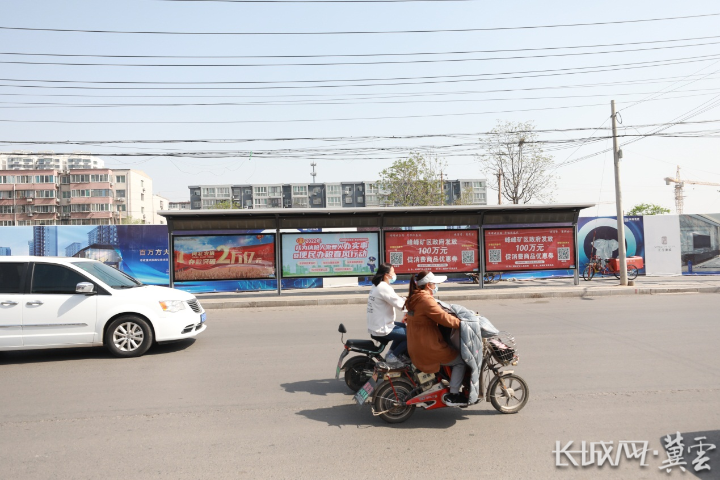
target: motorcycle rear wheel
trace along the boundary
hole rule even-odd
[[[529,398],[529,389],[527,383],[520,376],[513,374],[500,377],[495,377],[489,386],[488,391],[491,403],[495,409],[504,414],[511,414],[519,412],[526,404]],[[507,390],[503,389],[502,385],[500,382],[501,377]]]
[[[392,384],[388,381],[384,381],[379,387],[376,392],[373,403],[374,410],[386,423],[401,423],[407,420],[413,413],[415,409],[415,405],[395,406],[395,402],[404,402],[411,398],[414,387],[411,382],[404,379],[394,379]]]
[[[362,388],[372,375],[376,363],[370,358],[365,356],[358,356],[348,360],[345,365],[345,381],[347,386],[354,392],[356,392]]]

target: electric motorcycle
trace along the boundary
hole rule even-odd
[[[396,368],[379,361],[372,375],[354,397],[359,406],[370,400],[373,415],[379,416],[388,423],[402,423],[412,415],[417,407],[432,410],[449,406],[446,402],[446,397],[449,393],[449,383],[451,367],[443,366],[438,374],[427,374],[417,370],[412,364]],[[502,331],[498,336],[482,340],[483,353],[479,381],[480,392],[477,403],[483,400],[490,402],[495,409],[504,414],[517,413],[525,406],[529,398],[529,389],[526,381],[511,370],[500,370],[504,367],[517,365],[519,358],[516,351],[514,338]],[[461,393],[469,398],[469,369],[467,369]]]
[[[373,374],[377,362],[385,361],[382,354],[390,340],[381,340],[349,339],[343,342],[343,335],[348,332],[341,322],[337,331],[341,333],[341,341],[344,346],[337,365],[335,378],[338,379],[340,374],[344,372],[344,378],[347,385],[353,392],[357,392],[368,380]],[[343,360],[352,352],[361,354],[348,359],[343,366]]]

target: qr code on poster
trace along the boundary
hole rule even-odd
[[[557,259],[560,261],[570,261],[570,248],[568,247],[557,248]]]
[[[491,249],[489,250],[488,251],[488,262],[491,263],[497,263],[501,262],[502,258],[501,251],[500,249]]]
[[[467,251],[462,251],[461,254],[461,259],[463,264],[473,264],[475,260],[475,251],[471,250]]]
[[[390,261],[391,265],[403,265],[403,252],[390,252]]]

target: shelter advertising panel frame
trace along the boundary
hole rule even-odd
[[[272,241],[270,243],[275,251],[272,256],[273,263],[274,277],[254,277],[232,278],[211,279],[177,280],[175,273],[175,267],[176,263],[175,256],[175,240],[178,238],[216,237],[228,237],[251,236],[257,236],[257,233],[218,233],[209,235],[198,235],[170,234],[170,247],[173,255],[168,257],[171,263],[169,271],[170,275],[170,286],[173,287],[175,283],[194,282],[238,281],[251,280],[267,280],[272,281],[279,280],[278,274],[279,272],[277,262],[277,247],[278,249],[277,238],[279,236],[274,233],[263,233],[260,235],[272,237]]]
[[[483,258],[482,273],[513,273],[532,272],[558,270],[574,270],[577,278],[578,266],[578,249],[577,242],[576,225],[566,225],[560,226],[556,225],[542,226],[528,226],[524,225],[515,227],[511,225],[503,225],[498,228],[494,226],[488,228],[482,227],[482,248]],[[492,269],[488,268],[487,262],[486,247],[487,242],[486,235],[486,231],[511,230],[527,230],[550,229],[560,228],[572,230],[570,233],[572,235],[573,249],[571,252],[571,258],[574,265],[566,267],[544,268],[510,269],[512,270]]]
[[[360,274],[352,272],[347,274],[337,274],[325,275],[320,272],[306,275],[301,275],[283,276],[283,263],[285,259],[284,252],[284,246],[286,238],[295,235],[302,234],[302,232],[298,233],[294,232],[290,233],[288,232],[282,233],[279,234],[279,252],[280,262],[277,266],[277,274],[279,279],[315,278],[336,278],[359,277],[371,276],[374,274]],[[377,257],[378,265],[381,258],[381,245],[380,243],[382,228],[374,231],[343,231],[321,232],[307,232],[307,234],[320,235],[353,234],[358,235],[376,235]]]
[[[453,229],[426,229],[411,230],[382,229],[383,247],[382,258],[384,262],[391,263],[388,257],[391,252],[387,249],[387,235],[395,233],[429,233],[466,232],[475,233],[477,242],[474,246],[473,252],[477,263],[477,267],[472,267],[468,270],[459,270],[450,268],[446,269],[428,268],[434,273],[474,273],[479,272],[481,260],[479,254],[481,243],[479,229],[475,228]],[[396,272],[400,275],[412,275],[412,272]]]

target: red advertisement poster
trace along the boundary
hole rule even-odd
[[[385,261],[391,263],[398,274],[411,273],[428,270],[435,272],[470,272],[478,270],[478,232],[474,230],[434,230],[432,231],[411,231],[385,232]]]
[[[273,235],[220,235],[212,236],[174,237],[174,273],[176,281],[225,280],[275,278],[275,252]]]
[[[575,256],[574,233],[573,228],[530,228],[522,229],[485,230],[485,271],[539,270],[566,269],[575,268]]]

